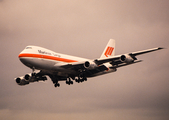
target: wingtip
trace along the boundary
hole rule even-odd
[[[163,49],[165,49],[163,47],[159,47],[158,50]]]
[[[143,60],[137,60],[136,63],[139,62],[143,62]]]

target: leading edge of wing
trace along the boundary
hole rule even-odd
[[[135,56],[139,55],[151,52],[163,49],[165,48],[159,47],[158,48],[154,48],[141,51],[134,52],[131,54]]]
[[[85,62],[87,61],[78,61],[80,62],[67,63],[63,63],[63,62],[59,64],[58,63],[53,66],[55,67],[59,67],[67,69],[73,69],[71,68],[76,69],[83,67]]]
[[[122,55],[116,55],[118,56],[114,56],[106,58],[101,58],[93,60],[97,63],[96,64],[100,65],[104,63],[110,62],[115,60],[119,60],[121,56]]]
[[[123,55],[117,55],[115,56],[114,56],[106,58],[100,58],[95,60],[95,62],[99,65],[104,63],[113,61],[118,60],[120,60],[120,57]],[[154,48],[140,51],[135,52],[127,53],[128,55],[132,56],[136,57],[135,56],[147,53],[159,50],[163,49],[165,48],[159,47],[158,48]]]

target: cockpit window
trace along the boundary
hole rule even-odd
[[[27,47],[24,49],[32,49],[32,47]]]

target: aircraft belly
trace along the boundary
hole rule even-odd
[[[39,58],[20,58],[21,62],[27,66],[31,68],[35,67],[33,68],[37,69],[41,69],[39,70],[44,69],[52,69],[53,65],[54,67],[55,62],[50,60],[46,60]]]
[[[66,69],[62,67],[57,67],[54,65],[58,62],[56,61],[50,60],[38,58],[32,58],[28,57],[30,58],[20,58],[21,62],[25,65],[31,68],[31,69],[34,68],[40,70],[49,71],[49,73],[54,73],[55,75],[62,76],[67,76],[71,74],[75,75],[76,74],[78,73],[74,70],[70,69]]]

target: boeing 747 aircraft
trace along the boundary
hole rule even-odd
[[[76,82],[82,82],[87,81],[87,78],[93,77],[117,71],[117,68],[124,66],[130,65],[136,63],[141,62],[141,60],[137,60],[136,56],[139,55],[159,50],[164,48],[157,47],[159,48],[154,48],[141,51],[133,52],[125,54],[119,55],[115,55],[115,40],[111,39],[110,39],[100,58],[96,59],[89,59],[72,56],[58,53],[52,51],[41,47],[35,46],[27,46],[18,56],[21,62],[28,67],[32,69],[32,73],[24,75],[24,76],[16,78],[15,80],[18,85],[26,85],[32,82],[44,81],[47,80],[47,76],[49,76],[54,84],[55,88],[60,86],[59,81],[64,81],[69,85],[73,84],[73,80]],[[35,70],[39,70],[36,73]]]

